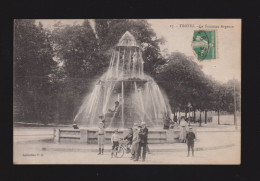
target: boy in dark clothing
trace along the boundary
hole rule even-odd
[[[190,126],[189,131],[186,136],[186,138],[188,149],[188,155],[187,156],[189,157],[190,148],[192,151],[192,156],[194,156],[194,140],[196,137],[192,130],[192,126],[191,128]]]

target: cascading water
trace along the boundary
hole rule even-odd
[[[132,34],[127,31],[121,38],[118,44],[113,48],[109,67],[107,71],[97,82],[91,94],[86,97],[75,118],[74,121],[82,125],[85,125],[89,127],[95,127],[100,120],[98,116],[103,115],[105,118],[106,127],[111,127],[122,128],[131,127],[136,122],[145,121],[149,127],[162,127],[164,119],[171,114],[171,110],[168,101],[167,97],[163,95],[159,87],[154,80],[143,72],[143,63],[144,63],[141,50]]]

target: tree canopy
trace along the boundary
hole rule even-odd
[[[204,74],[200,67],[189,57],[182,53],[178,52],[173,52],[168,56],[165,64],[156,67],[156,74],[155,78],[158,83],[166,92],[169,98],[171,106],[172,106],[173,112],[180,111],[184,112],[188,110],[188,104],[191,104],[193,110],[199,110],[201,111],[216,110],[232,112],[234,109],[234,97],[233,86],[235,82],[236,88],[235,87],[236,93],[237,106],[240,102],[240,91],[239,82],[233,80],[225,84],[221,84],[208,76]],[[239,105],[236,109],[240,109]]]
[[[52,115],[52,105],[48,104],[53,97],[52,90],[54,85],[50,82],[50,76],[54,73],[57,63],[53,59],[53,53],[52,48],[50,44],[50,36],[49,31],[43,29],[42,24],[36,25],[34,20],[15,20],[14,27],[15,36],[14,43],[14,101],[14,109],[15,113],[14,116],[16,120],[41,121],[47,121]]]

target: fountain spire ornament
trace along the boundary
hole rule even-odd
[[[159,87],[153,79],[153,78],[145,74],[143,70],[143,66],[144,62],[141,49],[133,35],[127,30],[116,45],[112,50],[110,62],[108,69],[100,78],[95,85],[91,94],[86,96],[73,122],[78,122],[78,124],[85,125],[89,127],[97,127],[99,120],[99,116],[102,115],[105,117],[106,127],[117,128],[123,128],[132,127],[134,123],[144,121],[151,127],[162,126],[166,115],[171,115],[171,110],[168,101],[167,96],[163,94]]]
[[[128,31],[126,31],[122,37],[120,39],[117,45],[115,46],[118,47],[135,47],[139,48],[139,46],[137,44],[136,40],[132,34]]]

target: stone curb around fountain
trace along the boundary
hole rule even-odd
[[[72,148],[56,147],[42,147],[42,151],[58,151],[81,152],[97,152],[97,148]],[[187,147],[186,144],[182,146],[184,148],[151,148],[151,146],[150,145],[150,150],[152,153],[157,152],[185,152],[187,151]],[[195,151],[203,151],[214,150],[227,148],[235,146],[235,144],[227,144],[225,145],[216,146],[208,147],[196,147],[195,145]],[[105,147],[105,152],[111,152],[111,148],[107,149]],[[157,147],[160,145],[156,145]],[[94,146],[96,147],[96,145]],[[153,145],[152,147],[154,147]]]

